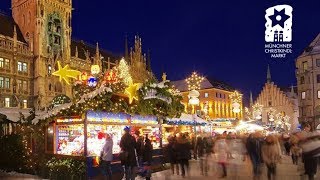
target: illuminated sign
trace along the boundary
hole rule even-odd
[[[80,118],[60,118],[56,120],[57,123],[61,123],[64,122],[62,123],[71,122],[80,122],[84,121]]]
[[[134,115],[132,116],[128,114],[122,113],[117,113],[117,114],[109,112],[100,112],[88,111],[87,114],[87,118],[88,122],[100,122],[119,123],[138,124],[149,124],[154,125],[158,124],[157,117],[155,116],[148,116]]]

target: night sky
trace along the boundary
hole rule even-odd
[[[152,69],[159,79],[163,71],[167,73],[169,80],[177,80],[186,78],[192,71],[196,71],[205,76],[215,78],[227,82],[245,94],[245,102],[247,102],[250,90],[256,98],[266,80],[267,63],[270,67],[273,81],[280,86],[290,86],[296,84],[294,63],[296,58],[303,50],[316,36],[320,31],[320,0],[286,1],[276,0],[233,0],[223,1],[203,0],[199,1],[171,0],[152,1],[148,0],[93,0],[89,1],[81,0],[73,0],[73,37],[95,44],[98,40],[100,47],[118,54],[124,54],[124,35],[128,35],[129,45],[133,46],[134,35],[139,34],[142,39],[143,51],[151,50]],[[271,59],[269,55],[264,53],[265,10],[273,5],[290,4],[293,8],[293,54],[284,59]],[[0,9],[10,15],[11,0],[1,0]]]

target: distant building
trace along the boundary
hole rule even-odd
[[[267,81],[264,86],[262,90],[259,94],[255,102],[253,103],[258,103],[263,106],[262,111],[262,121],[265,123],[271,123],[269,122],[270,120],[269,113],[271,109],[275,110],[274,118],[275,118],[275,114],[280,113],[284,116],[286,115],[290,117],[289,122],[290,120],[291,128],[292,130],[296,129],[298,124],[298,118],[299,114],[298,107],[298,100],[296,90],[293,86],[289,88],[282,88],[277,86],[271,79],[271,75],[270,70],[268,65],[267,76]]]
[[[315,39],[309,44],[302,53],[296,60],[296,75],[298,88],[299,104],[299,121],[302,122],[306,121],[311,123],[313,127],[317,127],[320,122],[320,32]]]
[[[231,99],[230,100],[229,95],[233,93],[236,89],[223,82],[209,78],[204,78],[201,84],[201,88],[199,91],[200,95],[199,97],[200,105],[195,107],[197,114],[202,115],[207,112],[208,118],[212,120],[224,118],[227,119],[231,118],[236,119],[234,118],[243,119],[242,101],[240,105],[240,113],[234,113],[233,111]],[[188,96],[189,92],[188,90],[188,86],[185,80],[181,80],[177,81],[172,81],[172,83],[181,93],[183,97],[183,103],[185,106],[185,111],[191,114],[192,106],[188,104],[189,100]]]

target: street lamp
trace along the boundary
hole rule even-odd
[[[201,83],[204,79],[204,77],[200,76],[195,72],[194,71],[190,77],[186,79],[186,81],[188,85],[189,95],[188,94],[189,100],[189,104],[192,105],[192,114],[196,115],[195,105],[199,105],[199,99],[200,93],[197,91],[200,89],[201,85]],[[194,132],[196,135],[196,127],[195,116],[194,119]]]

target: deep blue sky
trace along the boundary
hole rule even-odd
[[[296,58],[303,50],[316,36],[320,31],[320,0],[287,1],[263,0],[233,0],[223,1],[203,0],[199,1],[191,0],[160,0],[156,1],[144,0],[93,0],[89,1],[79,0],[73,0],[73,37],[93,43],[97,41],[103,48],[118,54],[124,53],[124,39],[126,33],[132,46],[134,34],[139,34],[142,38],[144,51],[151,50],[152,66],[154,72],[159,79],[162,73],[167,71],[168,79],[175,80],[186,78],[192,71],[196,71],[205,76],[211,76],[229,83],[245,94],[245,101],[248,100],[250,89],[256,98],[266,80],[266,74],[267,64],[270,64],[273,82],[281,86],[289,86],[296,84],[294,63]],[[293,7],[293,54],[285,59],[271,59],[264,52],[265,11],[268,7],[287,3]],[[1,0],[0,9],[10,14],[10,0]]]

